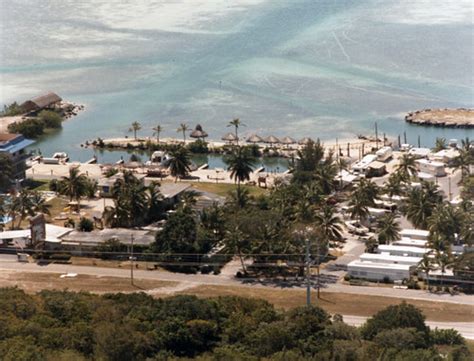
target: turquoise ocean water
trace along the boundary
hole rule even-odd
[[[86,110],[65,123],[61,131],[43,138],[34,146],[46,154],[65,150],[76,160],[88,160],[95,151],[79,147],[87,139],[126,135],[131,122],[138,120],[143,126],[142,135],[151,135],[153,126],[159,122],[165,129],[163,136],[178,136],[176,129],[179,123],[202,124],[212,139],[218,139],[228,130],[225,123],[237,116],[246,124],[241,133],[267,135],[340,139],[373,132],[374,122],[378,124],[379,132],[394,136],[406,132],[410,142],[415,143],[419,134],[423,145],[431,145],[437,135],[452,138],[474,137],[473,130],[424,128],[405,124],[403,117],[407,111],[435,107],[473,107],[473,6],[469,0],[239,0],[158,0],[115,1],[91,0],[16,0],[0,2],[0,104],[23,100],[49,90],[57,92],[65,99],[85,105]],[[118,160],[118,154],[98,153],[101,161]]]

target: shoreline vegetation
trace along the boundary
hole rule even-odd
[[[185,145],[191,153],[198,154],[225,154],[230,153],[236,143],[220,141],[206,141],[202,139],[185,141],[174,138],[165,138],[158,140],[151,137],[145,137],[136,139],[127,137],[103,139],[99,138],[92,140],[87,140],[81,147],[89,147],[113,151],[113,150],[164,151],[171,151],[181,146]],[[385,141],[379,137],[378,141],[372,138],[358,136],[359,138],[324,141],[320,142],[325,145],[326,149],[334,151],[339,150],[340,156],[356,157],[362,153],[367,153],[382,146],[387,145],[394,146],[395,140],[386,138]],[[278,143],[274,144],[241,142],[245,145],[251,148],[254,156],[286,157],[290,158],[298,150],[305,146],[302,144],[288,144]]]
[[[35,139],[52,130],[58,129],[62,129],[62,122],[76,115],[79,111],[84,110],[84,106],[65,101],[61,101],[53,106],[49,107],[33,112],[27,112],[16,102],[4,106],[4,110],[0,112],[0,132],[18,133],[28,138]]]
[[[408,113],[405,117],[405,121],[412,124],[433,126],[440,127],[474,128],[474,109],[459,108],[457,109],[427,109],[411,112]]]

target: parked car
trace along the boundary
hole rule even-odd
[[[346,221],[345,223],[347,228],[349,232],[350,233],[358,235],[366,235],[369,231],[369,229],[361,224],[360,223],[360,222],[353,220],[349,221]]]

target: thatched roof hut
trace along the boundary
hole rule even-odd
[[[62,98],[57,95],[57,94],[52,92],[48,92],[48,93],[41,95],[26,101],[21,105],[25,112],[37,111],[43,109],[51,107],[58,103],[62,101]]]
[[[298,144],[303,145],[305,145],[311,142],[313,142],[313,140],[312,139],[308,137],[305,137],[301,139],[298,143]]]
[[[267,143],[272,144],[281,143],[279,139],[272,135],[269,136],[265,138],[264,137],[264,142]]]
[[[229,142],[233,142],[238,141],[239,138],[233,133],[226,133],[221,139],[224,141]]]
[[[208,133],[204,131],[201,125],[199,124],[197,124],[194,130],[191,132],[190,137],[193,138],[199,139],[208,137]]]
[[[296,144],[297,142],[294,138],[287,136],[285,136],[285,137],[281,139],[281,143],[289,145],[292,144]]]
[[[250,136],[245,140],[249,143],[259,143],[263,142],[263,139],[259,136],[255,134],[254,134]]]

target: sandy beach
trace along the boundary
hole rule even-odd
[[[17,115],[19,116],[0,117],[0,133],[8,133],[8,126],[13,123],[16,122],[21,122],[22,120],[22,115]]]

